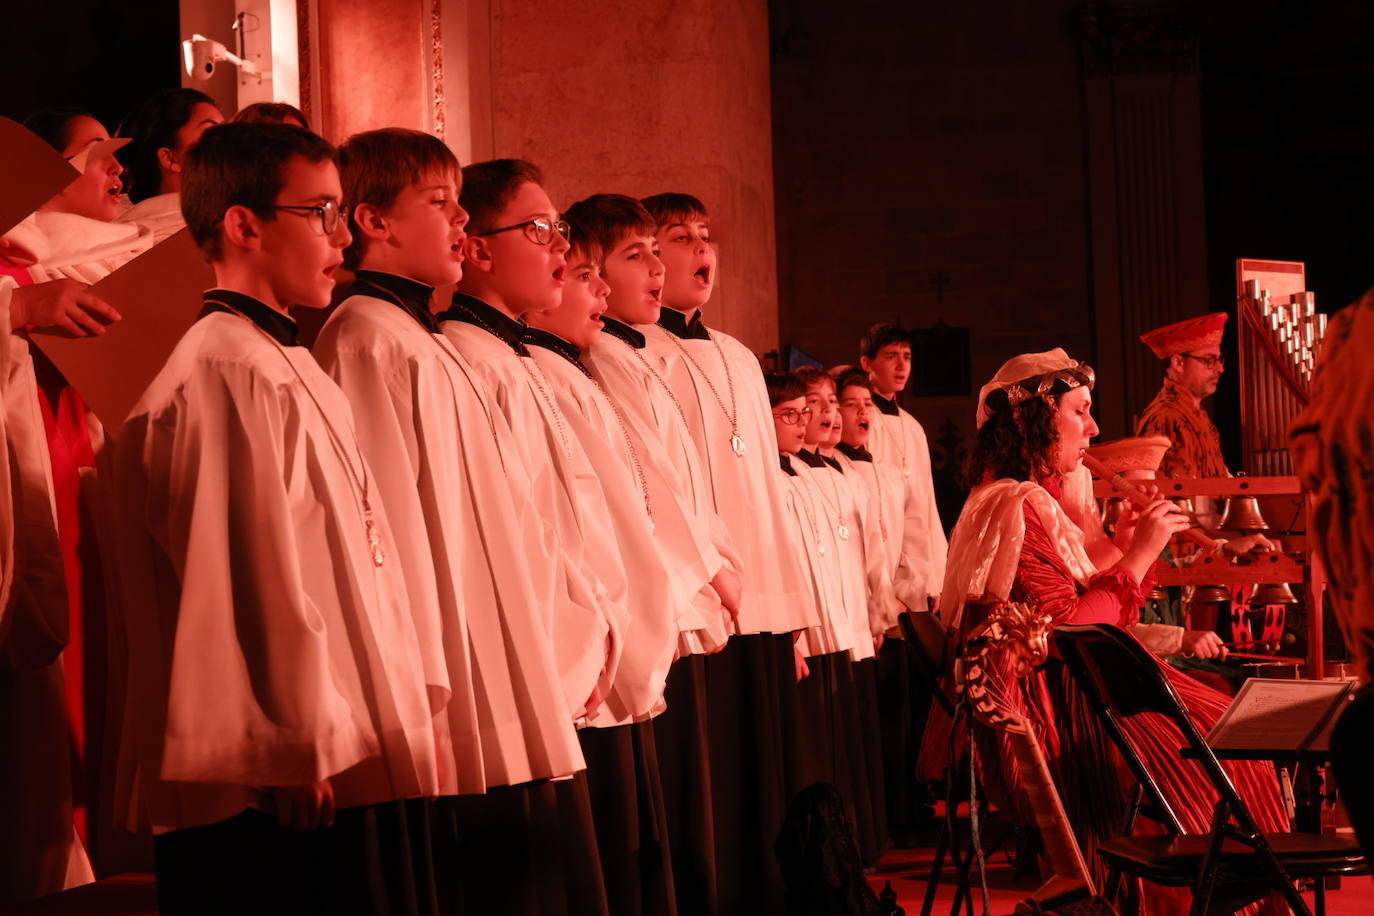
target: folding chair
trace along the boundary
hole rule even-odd
[[[963,718],[945,675],[952,671],[950,634],[936,614],[928,612],[906,611],[899,615],[899,622],[916,675],[937,706],[951,719],[957,730]],[[956,814],[959,800],[968,796],[967,765],[951,760],[956,776],[955,789],[946,800],[946,815],[943,819],[920,916],[930,916],[936,892],[943,875],[945,856],[949,857],[958,882],[950,913],[956,914],[963,904],[969,916],[973,914],[973,898],[968,880],[976,854],[971,840],[961,852],[956,833]],[[987,848],[985,855],[993,853],[1015,834],[1017,825],[1012,825]]]
[[[1297,915],[1311,916],[1311,911],[1294,885],[1294,879],[1316,878],[1318,916],[1325,913],[1323,877],[1370,873],[1357,842],[1340,837],[1303,833],[1270,833],[1262,831],[1154,657],[1130,635],[1110,625],[1056,627],[1053,643],[1081,689],[1092,701],[1099,719],[1137,781],[1136,801],[1129,812],[1123,836],[1099,845],[1097,851],[1110,870],[1105,896],[1116,897],[1123,873],[1165,886],[1194,888],[1191,916],[1209,913],[1214,894],[1223,893],[1236,909],[1277,889]],[[1219,794],[1209,834],[1188,834],[1121,723],[1142,712],[1164,715],[1180,729],[1190,758],[1196,759]],[[1144,813],[1163,824],[1168,833],[1160,836],[1130,836],[1137,813]]]

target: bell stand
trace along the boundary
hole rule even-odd
[[[1306,590],[1307,652],[1305,671],[1308,678],[1319,679],[1325,676],[1323,632],[1325,575],[1304,529],[1300,549],[1292,550],[1292,542],[1285,543],[1285,552],[1259,555],[1246,565],[1232,563],[1217,555],[1199,558],[1188,567],[1176,568],[1161,566],[1156,570],[1160,585],[1184,585],[1301,584]],[[1166,498],[1205,496],[1226,498],[1239,496],[1303,498],[1305,519],[1307,502],[1297,476],[1276,476],[1272,477],[1245,477],[1170,479],[1161,478],[1151,481]],[[1094,495],[1099,499],[1124,496],[1109,482],[1094,479]]]

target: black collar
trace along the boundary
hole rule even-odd
[[[700,310],[695,310],[690,319],[682,312],[670,307],[665,306],[660,309],[658,325],[681,339],[692,339],[711,340],[710,334],[701,320]]]
[[[820,455],[821,459],[828,465],[842,474],[844,473],[842,465],[837,459],[832,456]]]
[[[434,288],[424,283],[397,275],[373,270],[360,269],[355,272],[356,281],[345,290],[345,295],[364,295],[390,302],[400,307],[432,333],[440,333],[439,322],[429,307]]]
[[[529,356],[528,351],[522,342],[527,326],[524,322],[514,319],[492,306],[475,297],[455,291],[452,300],[452,306],[437,316],[439,321],[459,321],[472,324],[495,335],[520,356]]]
[[[296,322],[286,315],[248,295],[225,289],[212,289],[203,293],[204,306],[199,314],[198,320],[213,312],[241,313],[266,333],[283,346],[299,346],[299,330]]]
[[[848,445],[842,441],[837,444],[836,448],[843,454],[853,461],[863,461],[872,462],[873,458],[870,452],[864,447],[859,447]]]
[[[819,468],[827,466],[824,460],[817,452],[813,452],[803,448],[796,453],[797,457],[804,463],[809,466],[815,468]]]
[[[784,453],[780,453],[780,465],[783,472],[792,477],[798,476],[798,472],[793,468],[789,460],[789,456]]]
[[[581,360],[582,353],[581,348],[562,338],[544,329],[527,326],[522,342],[528,345],[537,346],[554,352],[563,357],[589,377],[591,373]]]
[[[630,325],[619,321],[603,314],[602,318],[603,324],[602,332],[614,336],[635,349],[643,349],[646,345],[645,335]]]
[[[881,413],[891,416],[898,416],[900,412],[900,407],[896,404],[895,399],[888,399],[883,397],[875,391],[872,394],[872,399],[875,405]]]

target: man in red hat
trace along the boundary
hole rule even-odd
[[[1214,393],[1224,368],[1220,345],[1228,314],[1219,312],[1173,324],[1146,333],[1140,338],[1159,359],[1166,361],[1165,378],[1160,392],[1146,408],[1136,424],[1136,436],[1163,435],[1172,442],[1159,467],[1160,476],[1184,478],[1231,476],[1223,460],[1217,429],[1201,402]]]

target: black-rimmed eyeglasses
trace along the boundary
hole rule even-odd
[[[813,412],[811,407],[804,407],[799,409],[793,408],[788,408],[773,412],[773,416],[786,425],[802,425],[808,422]]]
[[[517,229],[524,229],[527,237],[537,245],[549,245],[553,240],[555,232],[566,241],[570,241],[570,227],[568,223],[562,220],[551,220],[541,217],[537,217],[522,222],[478,233],[478,237],[484,237]]]
[[[325,235],[333,235],[339,227],[341,220],[341,211],[340,206],[336,201],[328,200],[318,205],[271,205],[260,208],[266,210],[280,210],[313,212],[318,215],[322,229]]]
[[[1209,371],[1220,367],[1224,367],[1225,361],[1224,357],[1220,355],[1212,355],[1200,356],[1185,352],[1180,354],[1185,358],[1195,360],[1202,363]]]

